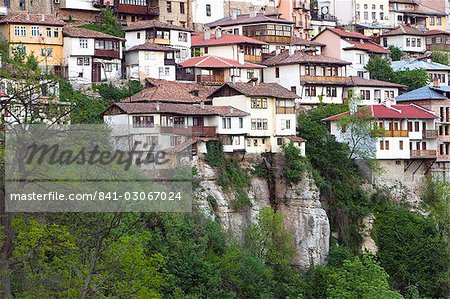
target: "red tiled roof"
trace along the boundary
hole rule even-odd
[[[294,99],[299,98],[297,94],[287,89],[276,83],[264,83],[254,84],[250,83],[226,83],[213,92],[212,94],[207,97],[212,98],[217,94],[220,94],[220,90],[225,87],[229,87],[246,96],[255,97],[271,97],[289,99]]]
[[[290,25],[294,22],[282,18],[278,18],[275,16],[271,16],[260,13],[258,13],[255,17],[251,18],[249,14],[244,14],[238,15],[235,20],[231,17],[226,17],[216,21],[206,24],[207,27],[213,28],[219,26],[229,26],[243,24],[267,23],[278,23]]]
[[[181,67],[207,68],[263,68],[263,66],[256,64],[245,62],[242,64],[235,60],[230,59],[216,56],[206,55],[205,56],[195,57],[190,58],[180,63]]]
[[[424,32],[421,31],[415,27],[410,26],[406,25],[401,25],[397,27],[382,34],[384,35],[381,36],[389,36],[408,35],[412,35],[419,36],[424,35]]]
[[[317,64],[328,64],[345,65],[349,65],[352,63],[324,55],[312,55],[308,54],[301,50],[296,51],[290,56],[288,50],[283,50],[280,54],[270,57],[261,63],[267,66],[272,66],[294,64],[310,64],[308,63]]]
[[[343,50],[351,50],[356,49],[364,51],[371,53],[380,54],[388,54],[389,52],[390,51],[377,44],[371,41],[366,41],[363,43],[358,42],[354,41],[347,41],[353,45],[354,46],[343,48]]]
[[[247,44],[262,45],[266,45],[267,43],[248,37],[240,35],[223,34],[220,38],[216,39],[216,35],[211,33],[211,37],[208,41],[204,39],[204,34],[199,35],[193,35],[191,41],[192,47],[204,46],[208,46],[238,44]]]
[[[293,45],[306,46],[317,46],[322,47],[326,46],[325,44],[309,40],[301,38],[296,36],[292,36],[291,41],[291,42]]]
[[[157,44],[147,42],[143,44],[134,46],[124,52],[141,51],[151,51],[164,52],[168,52],[179,51],[179,49],[169,47]]]
[[[428,36],[439,35],[450,35],[450,32],[449,31],[439,30],[429,30],[424,33],[424,34]]]
[[[0,23],[27,24],[52,25],[55,26],[63,26],[65,23],[54,16],[53,15],[33,14],[21,13],[19,14],[13,15],[9,15],[0,19]]]
[[[438,118],[433,112],[429,110],[419,106],[412,104],[407,105],[393,105],[389,107],[385,105],[377,105],[363,106],[357,114],[359,116],[367,116],[372,117],[378,119],[434,119]],[[349,111],[323,119],[323,121],[334,121],[339,119],[344,116],[349,116]]]
[[[406,86],[399,84],[388,82],[376,80],[362,78],[357,76],[351,76],[347,77],[347,86],[352,86],[359,87],[357,86],[364,87],[380,87],[399,88],[406,88]]]
[[[125,40],[125,39],[115,36],[96,31],[83,28],[69,26],[65,26],[63,29],[63,35],[66,37],[84,38],[105,39],[110,39]]]
[[[148,29],[152,28],[156,28],[171,29],[175,30],[193,32],[190,29],[179,26],[174,25],[156,20],[145,20],[143,21],[142,21],[131,23],[128,26],[124,27],[124,31],[132,31]]]
[[[210,94],[218,87],[216,86],[210,86],[197,83],[183,83],[181,82],[164,80],[160,79],[146,78],[146,88],[129,98],[127,98],[122,102],[153,102],[158,101],[162,102],[183,103],[194,103],[207,102],[211,101],[206,97]]]
[[[325,29],[328,30],[336,34],[341,37],[346,38],[361,39],[365,40],[369,40],[370,38],[360,33],[354,32],[345,31],[345,30],[337,28],[329,28]],[[315,39],[314,37],[313,40]]]

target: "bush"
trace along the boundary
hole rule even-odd
[[[285,156],[286,160],[286,164],[284,166],[283,173],[288,182],[295,184],[299,182],[307,169],[307,159],[301,156],[301,150],[297,147],[291,142],[287,145],[283,146],[283,152]]]
[[[222,164],[223,160],[223,147],[220,141],[210,141],[206,142],[207,152],[205,156],[205,159],[208,164],[213,167],[218,167]]]
[[[263,162],[260,163],[255,165],[252,171],[251,172],[252,175],[257,177],[265,179],[269,179],[271,175],[269,169],[267,169],[267,168]]]
[[[120,88],[115,86],[111,84],[106,83],[94,84],[93,89],[97,91],[104,100],[111,104],[122,100],[139,92],[142,88],[139,81],[132,80],[128,82],[127,86]]]

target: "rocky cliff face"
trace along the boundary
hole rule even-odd
[[[248,191],[248,195],[252,203],[252,207],[241,211],[234,211],[230,206],[230,202],[234,199],[232,195],[224,193],[216,181],[217,177],[216,171],[203,162],[198,160],[199,172],[197,178],[199,182],[194,194],[195,206],[211,218],[219,222],[224,229],[230,232],[238,239],[242,239],[242,233],[249,225],[255,221],[259,212],[265,207],[272,206],[281,212],[284,219],[285,227],[292,232],[297,253],[293,262],[305,271],[310,266],[324,263],[329,249],[330,226],[327,215],[319,200],[319,191],[312,179],[306,173],[304,179],[296,185],[287,185],[275,170],[275,181],[269,182],[260,178],[253,177],[251,187]],[[271,183],[275,183],[275,188],[269,188]]]

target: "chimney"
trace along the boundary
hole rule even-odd
[[[255,18],[257,14],[256,8],[253,6],[250,7],[250,12],[249,17],[251,18]]]
[[[156,111],[159,112],[160,111],[160,107],[159,102],[156,102]]]
[[[244,51],[238,51],[238,61],[240,65],[244,65],[245,63],[245,56]]]
[[[237,11],[235,10],[233,10],[231,14],[231,18],[232,20],[236,20],[237,18]]]
[[[295,49],[293,45],[292,45],[290,46],[289,47],[289,56],[293,56],[295,53]]]
[[[277,47],[275,51],[276,56],[277,55],[280,55],[281,51],[281,48]]]
[[[42,14],[41,17],[41,19],[44,23],[45,19],[45,14]]]
[[[201,110],[202,109],[206,108],[205,107],[203,99],[200,103]]]
[[[205,28],[204,31],[204,40],[207,41],[211,39],[211,29],[209,28]]]
[[[234,108],[233,107],[229,107],[229,111],[231,115],[232,114],[234,113]]]
[[[254,77],[247,82],[249,83],[253,86],[257,86],[259,81],[258,82],[258,78]]]
[[[26,16],[26,20],[29,21],[30,19],[30,15],[28,13]]]
[[[216,39],[220,39],[222,36],[222,31],[220,27],[217,27],[215,31],[215,37]]]

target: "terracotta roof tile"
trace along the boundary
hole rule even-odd
[[[299,98],[297,94],[287,89],[276,83],[261,83],[257,84],[247,83],[226,83],[220,87],[209,96],[209,98],[213,98],[218,91],[226,86],[227,86],[246,96],[253,97],[270,97],[290,99],[294,99]]]
[[[325,44],[309,40],[294,36],[292,36],[291,41],[291,42],[293,45],[308,46],[318,46],[322,47],[326,46]]]
[[[247,62],[244,62],[244,64],[240,64],[238,61],[226,58],[216,56],[206,55],[205,56],[193,57],[186,60],[180,63],[181,67],[208,68],[263,68],[264,66]]]
[[[240,35],[222,34],[221,38],[215,39],[216,34],[211,34],[211,38],[208,40],[204,40],[204,33],[199,35],[193,35],[191,41],[192,47],[207,46],[223,45],[240,44],[266,45],[267,43],[248,37]]]
[[[83,28],[69,26],[65,26],[63,29],[63,35],[66,37],[84,38],[105,39],[110,39],[125,40],[125,39],[115,36],[96,31]]]
[[[350,76],[348,77],[347,78],[347,86],[351,86],[358,87],[358,86],[365,87],[381,87],[400,88],[406,88],[406,86],[399,84],[377,80],[367,79],[355,76]]]
[[[442,35],[450,35],[450,32],[449,31],[439,30],[429,30],[425,32],[426,37],[427,36]]]
[[[346,61],[323,55],[312,55],[308,54],[303,51],[299,50],[295,51],[293,55],[289,56],[289,50],[284,50],[280,54],[270,57],[261,63],[267,66],[272,66],[294,64],[307,64],[311,63],[316,64],[330,64],[345,65],[349,65],[352,63]]]
[[[353,41],[348,41],[349,43],[353,45],[354,46],[343,48],[343,50],[351,50],[356,49],[368,52],[368,53],[383,54],[388,54],[389,52],[390,51],[377,44],[371,41],[365,41],[364,43]]]
[[[294,22],[274,16],[266,15],[259,12],[256,16],[252,18],[249,14],[242,14],[237,16],[236,19],[232,19],[232,17],[226,17],[216,21],[206,24],[207,27],[213,28],[219,26],[228,26],[242,24],[266,23],[278,23],[290,25]]]
[[[63,26],[65,23],[56,17],[52,15],[35,14],[19,13],[21,14],[9,15],[0,19],[0,24],[2,23],[23,24],[37,24],[44,25]]]
[[[352,38],[357,39],[370,40],[370,38],[360,33],[354,32],[345,31],[345,30],[338,28],[329,28],[325,29],[328,30],[336,34],[341,37],[346,38]]]
[[[147,42],[143,44],[134,46],[124,52],[141,51],[146,51],[144,50],[150,51],[169,52],[175,51],[179,51],[179,49],[169,47],[157,44]]]
[[[408,35],[412,35],[419,36],[424,35],[424,32],[421,31],[415,27],[410,26],[406,25],[401,25],[397,27],[382,34],[383,37],[388,36]]]
[[[131,31],[148,29],[153,28],[174,29],[172,30],[186,31],[190,32],[193,30],[179,26],[173,25],[168,23],[162,22],[155,20],[145,20],[143,21],[135,22],[128,25],[128,26],[124,27],[124,31]]]

